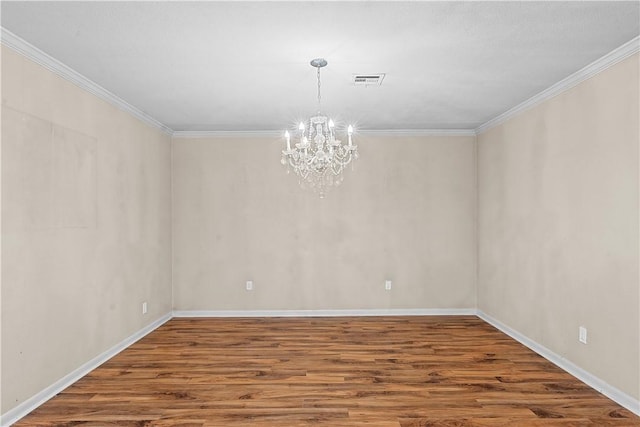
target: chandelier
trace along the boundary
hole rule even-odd
[[[317,69],[317,89],[318,111],[316,115],[311,117],[305,122],[300,122],[294,137],[287,130],[284,135],[286,140],[286,149],[282,151],[281,163],[287,167],[287,174],[292,168],[297,176],[300,184],[304,188],[312,188],[322,199],[330,187],[339,185],[343,180],[343,172],[346,166],[358,158],[357,146],[352,144],[353,126],[349,125],[347,129],[348,144],[344,145],[340,140],[336,139],[335,125],[334,121],[321,113],[321,97],[320,68],[327,66],[327,61],[321,58],[311,60],[310,64]],[[292,147],[292,137],[297,141]]]

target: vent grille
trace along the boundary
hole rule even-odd
[[[380,86],[385,76],[384,72],[379,74],[354,74],[352,79],[353,85],[372,86]]]

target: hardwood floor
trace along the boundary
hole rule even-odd
[[[82,425],[87,426],[303,426],[316,425],[354,427],[499,426],[640,426],[639,418],[474,316],[421,317],[202,319],[173,319],[100,367],[18,422],[16,426]]]

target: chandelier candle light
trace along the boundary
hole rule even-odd
[[[306,122],[300,122],[296,134],[297,141],[292,149],[291,140],[292,136],[287,130],[284,135],[286,140],[286,149],[282,151],[281,163],[287,167],[287,173],[292,168],[298,177],[300,185],[305,188],[310,187],[323,198],[326,192],[330,187],[340,185],[343,179],[343,171],[347,165],[358,158],[357,146],[352,143],[353,126],[349,125],[347,129],[348,145],[344,145],[335,136],[335,126],[334,121],[321,113],[320,69],[327,65],[327,61],[321,58],[311,60],[310,64],[317,68],[318,96],[318,110],[317,115],[310,117]]]

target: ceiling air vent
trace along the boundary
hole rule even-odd
[[[353,85],[372,86],[380,86],[385,76],[384,72],[379,74],[353,74]]]

